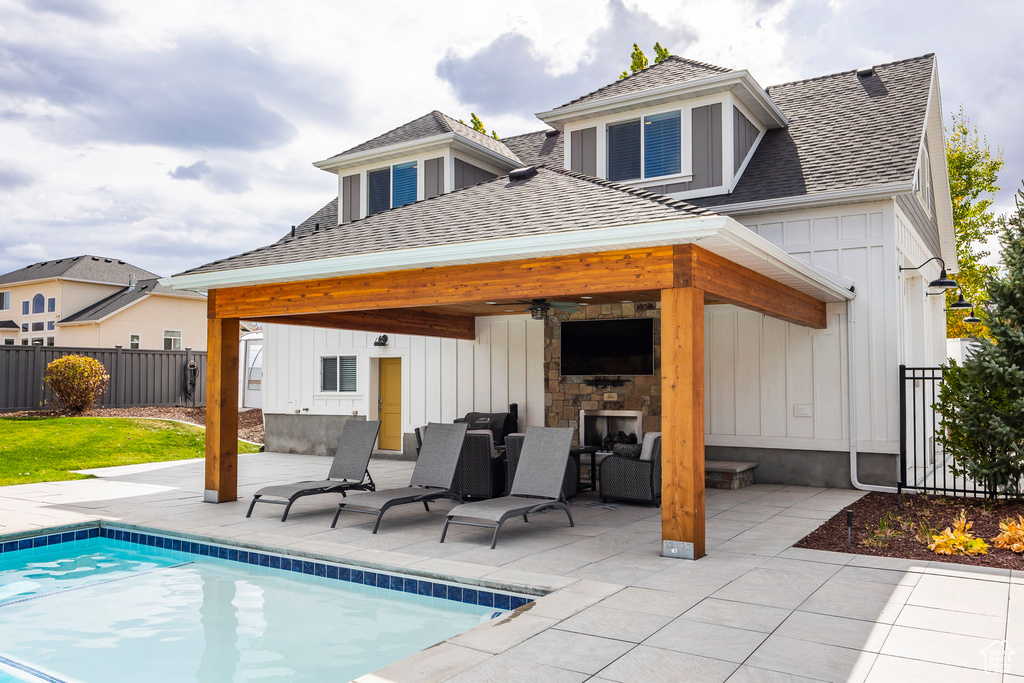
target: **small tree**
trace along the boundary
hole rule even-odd
[[[46,383],[52,392],[58,406],[64,410],[77,413],[88,412],[106,388],[110,378],[100,361],[85,356],[67,355],[50,362],[47,366],[44,377]]]
[[[1005,271],[1001,276],[989,278],[987,284],[988,304],[978,312],[990,331],[991,338],[980,338],[975,353],[958,366],[954,360],[946,370],[935,408],[941,416],[937,441],[953,459],[952,472],[957,476],[967,476],[986,486],[992,495],[999,491],[1015,494],[1021,493],[1024,474],[1024,191],[1018,191],[1016,202],[1017,210],[1002,223],[1000,238]]]
[[[639,48],[637,43],[634,43],[631,57],[630,72],[622,71],[619,77],[620,80],[625,78],[632,74],[642,70],[648,67],[649,61],[643,51]],[[654,46],[655,58],[655,64],[660,63],[672,55],[670,51],[660,45],[660,42],[656,42]]]

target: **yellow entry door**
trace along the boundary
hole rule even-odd
[[[379,384],[378,417],[381,422],[379,434],[379,449],[402,451],[401,392],[401,358],[381,358],[379,362]]]

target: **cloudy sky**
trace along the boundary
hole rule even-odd
[[[310,165],[435,108],[467,121],[472,110],[502,136],[543,128],[533,115],[611,81],[626,67],[634,40],[648,51],[656,40],[682,56],[750,71],[762,86],[937,52],[945,116],[960,106],[1007,158],[997,207],[1008,211],[1024,174],[1024,142],[1019,117],[1024,108],[1024,3],[1014,0],[957,1],[846,0],[606,0],[429,3],[401,1],[302,0],[296,3],[211,0],[0,0],[0,273],[42,260],[86,253],[121,258],[164,275],[271,242],[336,195],[336,178]]]

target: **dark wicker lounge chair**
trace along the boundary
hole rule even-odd
[[[661,433],[651,432],[644,435],[643,445],[616,445],[613,454],[605,458],[600,465],[600,493],[602,502],[611,499],[655,505],[660,505],[661,495]]]
[[[510,518],[521,516],[528,522],[528,515],[550,508],[561,509],[568,515],[570,526],[575,526],[562,489],[574,429],[568,428],[528,427],[509,496],[459,505],[452,509],[447,515],[440,542],[444,542],[450,524],[484,527],[494,529],[491,548],[495,547],[499,531],[503,523]]]
[[[431,423],[427,427],[417,461],[408,487],[355,494],[340,502],[331,525],[335,527],[341,512],[345,511],[376,515],[372,533],[376,533],[383,515],[389,509],[396,506],[413,503],[422,503],[425,510],[429,511],[428,502],[443,498],[453,499],[462,502],[461,494],[452,488],[455,474],[468,425]]]
[[[331,493],[341,493],[344,498],[347,491],[363,490],[374,491],[375,486],[367,468],[380,426],[380,421],[349,420],[344,423],[335,456],[326,480],[297,482],[290,484],[263,487],[256,492],[246,514],[249,519],[257,502],[286,505],[280,521],[286,521],[292,504],[301,497]]]

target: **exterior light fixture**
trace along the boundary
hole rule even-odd
[[[963,319],[963,322],[970,324],[974,324],[983,322],[979,318],[975,316],[975,312],[973,307],[969,315]]]
[[[373,347],[386,347],[388,344],[388,335],[384,334],[378,336],[373,343]]]
[[[957,301],[949,305],[949,309],[971,309],[973,312],[973,303],[969,302],[964,299],[962,290]]]
[[[955,281],[948,278],[943,259],[937,256],[929,259],[916,267],[909,267],[899,266],[899,271],[908,270],[918,270],[931,261],[938,260],[941,265],[940,275],[938,279],[929,282],[928,287],[932,289],[939,289],[943,290],[950,289],[956,289],[960,285]]]
[[[551,306],[542,301],[536,301],[526,310],[530,310],[531,318],[535,320],[545,320],[548,311]]]

